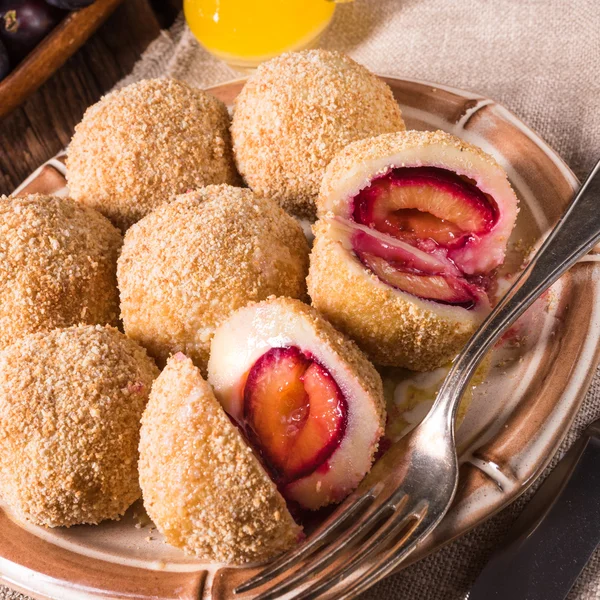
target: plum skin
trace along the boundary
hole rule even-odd
[[[388,236],[402,240],[426,252],[430,252],[439,248],[452,263],[452,249],[462,248],[476,236],[489,233],[497,221],[497,207],[470,180],[466,180],[455,173],[439,167],[420,166],[395,168],[374,180],[352,200],[352,217],[355,222]],[[457,277],[449,278],[447,273],[430,272],[428,268],[416,270],[402,261],[391,261],[383,254],[376,251],[373,260],[389,262],[389,275],[394,274],[394,282],[375,267],[368,255],[359,250],[356,238],[353,243],[355,253],[362,264],[386,284],[424,299],[471,309],[475,307],[478,297],[483,291],[462,278],[464,274],[460,269]],[[433,214],[439,206],[436,202],[421,196],[413,198],[414,202],[404,206],[393,199],[394,188],[398,189],[416,187],[419,191],[424,186],[447,196],[449,214]],[[425,285],[433,285],[436,280],[442,286],[428,294]],[[459,218],[453,223],[453,214]],[[418,284],[414,290],[411,281]]]
[[[420,166],[396,168],[384,175],[375,179],[353,199],[353,216],[355,221],[402,239],[403,235],[401,231],[394,231],[394,224],[387,221],[394,214],[388,214],[385,224],[379,224],[374,221],[373,210],[379,199],[380,195],[378,184],[386,182],[393,187],[401,188],[405,186],[425,186],[444,192],[450,196],[460,197],[466,206],[470,206],[473,213],[477,214],[479,225],[476,229],[469,231],[457,227],[450,222],[439,221],[439,226],[444,228],[451,224],[457,238],[453,241],[439,241],[438,245],[451,247],[464,245],[465,239],[471,233],[488,233],[497,221],[496,208],[474,184],[463,179],[453,172],[439,167]],[[379,225],[384,225],[385,229],[380,229]],[[406,213],[407,207],[400,211]]]
[[[6,47],[0,39],[0,81],[7,77],[11,70],[11,66],[8,53]]]
[[[64,11],[48,4],[43,0],[0,0],[0,39],[6,47],[12,66],[18,64],[46,37],[65,15]]]
[[[95,0],[45,0],[50,4],[58,8],[70,11],[75,11],[89,6],[95,2]]]
[[[303,352],[295,346],[275,347],[263,354],[254,364],[250,370],[244,388],[244,427],[247,437],[254,447],[258,448],[272,475],[282,485],[306,476],[324,465],[339,445],[345,433],[347,422],[347,404],[343,394],[327,369],[321,365],[311,356]],[[295,374],[288,372],[293,377],[302,373],[298,381],[283,381],[280,390],[287,389],[288,395],[290,385],[298,384],[303,388],[304,400],[310,413],[313,401],[308,392],[305,378],[311,370],[316,368],[329,382],[329,387],[337,404],[329,417],[336,421],[335,430],[328,433],[324,446],[317,449],[306,462],[293,461],[294,466],[291,471],[281,468],[274,456],[270,456],[270,449],[263,447],[263,441],[253,422],[256,403],[262,400],[255,397],[257,388],[261,388],[265,375],[268,379],[282,363],[294,364]],[[306,425],[303,419],[302,428]],[[285,402],[285,391],[283,398]]]

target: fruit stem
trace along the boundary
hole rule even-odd
[[[18,31],[19,26],[19,22],[17,16],[16,10],[13,9],[6,12],[4,15],[5,28],[7,32],[14,33]]]

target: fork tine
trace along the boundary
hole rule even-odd
[[[355,501],[348,502],[349,506],[344,509],[344,504],[339,508],[345,512],[338,518],[332,519],[328,525],[309,540],[277,559],[256,575],[233,590],[236,595],[265,584],[295,565],[318,549],[332,533],[340,528],[351,519],[358,516],[367,503],[371,503],[376,496],[378,486],[374,486]]]
[[[436,520],[428,525],[420,534],[413,538],[413,541],[403,548],[404,545],[408,538],[405,536],[396,542],[377,562],[377,563],[349,585],[336,600],[350,600],[356,598],[358,594],[362,593],[378,581],[392,572],[416,547],[421,539],[423,539],[435,526],[440,521]],[[420,521],[412,531],[410,537],[416,530],[422,521]]]
[[[394,544],[394,548],[401,546],[410,538],[422,519],[427,510],[427,502],[421,501],[411,511],[396,512],[377,532],[357,553],[350,561],[339,566],[332,572],[317,580],[313,585],[294,597],[295,600],[303,600],[314,599],[329,591],[353,573],[388,541],[401,531],[406,528],[412,519],[416,519],[415,524]]]
[[[294,587],[299,587],[313,574],[335,561],[337,557],[351,545],[355,544],[372,530],[382,518],[387,505],[379,505],[371,511],[367,510],[363,515],[363,518],[355,523],[330,545],[317,557],[309,563],[274,586],[258,596],[255,600],[275,600]],[[401,506],[406,502],[405,497],[400,502]]]

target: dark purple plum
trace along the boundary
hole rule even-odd
[[[0,0],[0,39],[6,47],[13,67],[26,57],[35,47],[60,21],[66,13],[58,8],[49,5],[43,0]]]
[[[93,4],[96,0],[45,0],[50,4],[61,9],[72,11],[78,10]]]
[[[8,53],[3,43],[0,40],[0,81],[2,81],[9,73],[11,69],[10,64]]]

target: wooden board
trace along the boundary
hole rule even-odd
[[[97,0],[91,5],[81,10],[68,14],[12,72],[0,83],[0,118],[9,113],[48,79],[90,36],[107,18],[123,0]]]
[[[0,194],[9,194],[36,168],[68,145],[75,126],[81,119],[86,108],[95,102],[131,71],[145,49],[160,33],[160,27],[155,14],[147,0],[125,0],[107,20],[73,56],[45,83],[16,109],[0,120]]]

